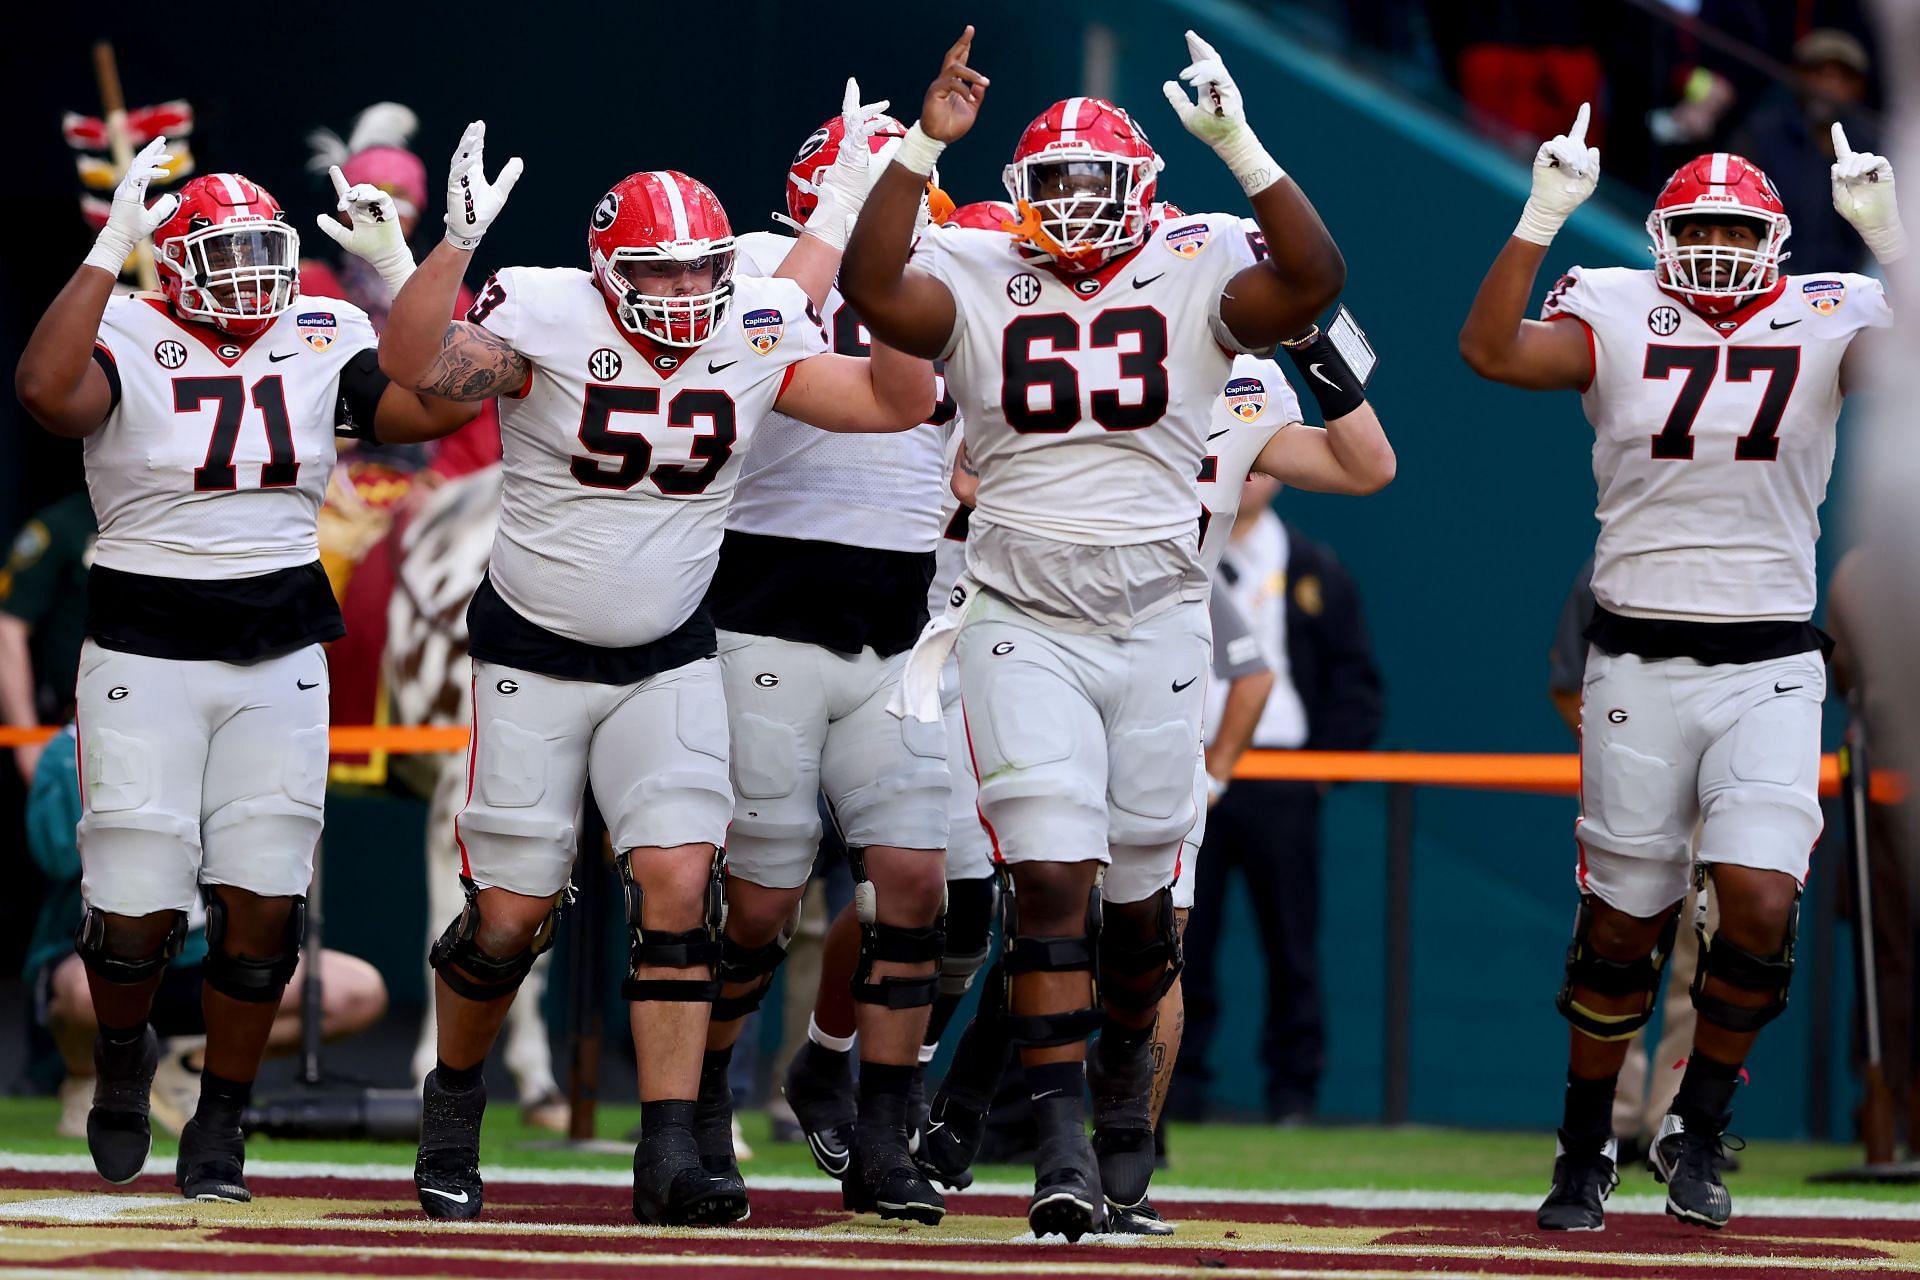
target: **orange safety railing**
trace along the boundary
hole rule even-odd
[[[1252,749],[1242,759],[1233,776],[1250,779],[1386,783],[1575,795],[1579,787],[1579,756],[1572,753],[1507,754],[1489,753],[1276,751]],[[386,752],[393,755],[465,751],[469,730],[461,726],[334,726],[331,730],[331,749],[341,753]],[[1874,770],[1871,796],[1876,803],[1895,803],[1906,796],[1905,778],[1891,770]],[[42,742],[57,732],[53,727],[0,727],[0,748]],[[1820,794],[1837,795],[1841,771],[1837,755],[1822,758]]]

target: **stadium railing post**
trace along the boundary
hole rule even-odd
[[[1409,1120],[1412,1067],[1412,985],[1414,980],[1413,901],[1413,785],[1398,782],[1386,785],[1387,819],[1385,888],[1385,974],[1383,1046],[1384,1120],[1389,1124],[1404,1124]]]

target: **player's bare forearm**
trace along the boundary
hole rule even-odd
[[[394,382],[428,396],[463,402],[481,401],[520,390],[531,375],[531,363],[499,336],[472,322],[454,321],[443,325],[438,352],[411,380],[394,376]]]
[[[840,268],[842,252],[815,236],[802,233],[794,242],[788,253],[774,273],[776,277],[792,280],[802,288],[816,309],[823,307]]]
[[[454,314],[456,299],[472,255],[444,240],[429,253],[394,298],[379,344],[380,367],[392,381],[409,388],[424,389],[430,369],[440,356],[449,330],[447,317]]]
[[[0,721],[11,726],[29,726],[37,724],[37,714],[33,692],[33,670],[29,644],[29,625],[23,620],[8,613],[0,613]]]
[[[1270,670],[1250,673],[1231,681],[1217,732],[1205,750],[1205,768],[1211,776],[1222,781],[1228,781],[1239,761],[1251,744],[1254,733],[1275,683],[1275,675]]]
[[[1229,283],[1222,297],[1221,318],[1235,337],[1247,348],[1264,349],[1304,332],[1339,295],[1346,281],[1345,259],[1310,201],[1289,177],[1267,186],[1250,200],[1268,247],[1268,258],[1239,272]]]
[[[1484,378],[1528,389],[1578,389],[1590,380],[1592,368],[1585,335],[1575,323],[1546,323],[1527,318],[1536,278],[1547,253],[1547,246],[1511,236],[1485,275],[1459,336],[1459,350],[1467,365]]]
[[[375,413],[374,425],[376,438],[383,444],[414,444],[439,439],[456,431],[479,415],[483,401],[462,401],[421,393],[391,382],[383,393]]]
[[[23,348],[16,370],[16,393],[21,403],[36,420],[52,434],[75,438],[87,436],[103,423],[111,407],[111,387],[91,356],[115,278],[103,268],[82,265],[43,314]]]
[[[813,356],[799,363],[775,405],[779,411],[826,431],[842,433],[886,433],[909,429],[922,423],[932,412],[935,402],[933,374],[929,362],[905,355],[875,340],[870,357],[853,357],[829,353]]]
[[[928,361],[941,355],[953,329],[955,317],[953,296],[937,279],[907,266],[926,179],[894,162],[883,172],[863,206],[839,268],[839,288],[877,341]]]
[[[1363,497],[1379,491],[1392,481],[1397,471],[1397,457],[1371,404],[1364,401],[1358,409],[1333,420],[1323,429],[1296,422],[1274,435],[1256,458],[1253,469],[1301,490]]]

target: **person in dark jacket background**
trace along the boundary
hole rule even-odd
[[[1326,1055],[1318,962],[1321,783],[1241,779],[1232,784],[1210,813],[1199,865],[1195,904],[1185,942],[1187,1029],[1167,1113],[1176,1119],[1199,1118],[1210,1079],[1207,1059],[1220,1008],[1217,955],[1229,878],[1237,871],[1243,877],[1264,952],[1268,1003],[1262,1045],[1269,1119],[1285,1124],[1311,1116]],[[1380,732],[1385,700],[1354,583],[1331,550],[1278,518],[1269,506],[1278,484],[1257,475],[1250,482],[1220,572],[1220,584],[1240,607],[1278,678],[1252,742],[1256,748],[1351,750],[1371,747]]]

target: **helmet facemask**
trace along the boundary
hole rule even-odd
[[[1056,152],[1027,157],[1008,166],[1003,178],[1022,221],[1020,233],[1034,252],[1073,270],[1095,270],[1116,254],[1143,242],[1148,218],[1141,195],[1156,173],[1151,158],[1131,159],[1097,151],[1063,156]]]
[[[1784,243],[1790,234],[1790,222],[1785,215],[1715,202],[1699,202],[1654,210],[1647,223],[1658,281],[1701,311],[1716,314],[1727,312],[1771,289],[1779,279]],[[1744,223],[1754,230],[1753,247],[1707,242],[1689,243],[1682,234],[1686,223]]]
[[[207,322],[231,334],[246,336],[262,331],[273,319],[293,306],[298,289],[299,238],[294,229],[282,220],[251,216],[215,222],[167,240],[156,257],[158,265],[179,277],[172,304],[180,314]]]
[[[669,346],[694,348],[711,339],[731,306],[735,243],[731,236],[720,239],[671,242],[657,245],[621,247],[604,264],[606,282],[618,299],[617,314],[623,327]]]

